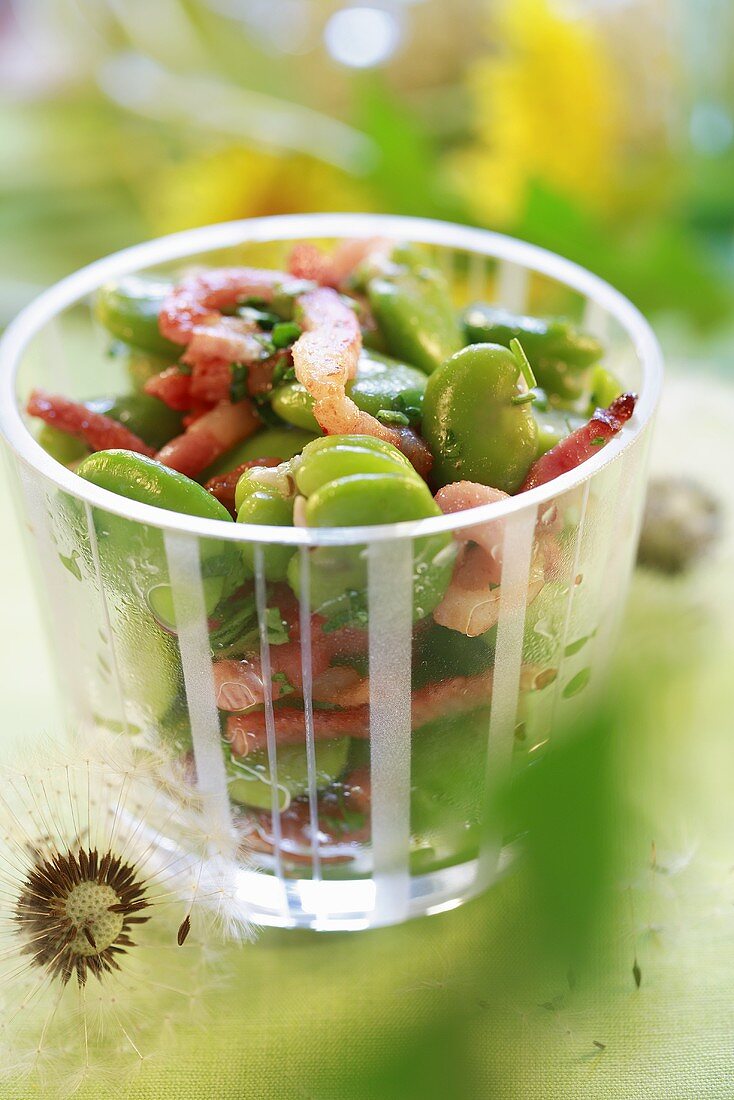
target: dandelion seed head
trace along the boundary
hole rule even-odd
[[[209,821],[196,794],[167,760],[136,748],[129,740],[96,729],[93,738],[80,737],[65,745],[24,746],[24,759],[0,766],[0,1076],[35,1080],[45,1096],[70,1095],[93,1080],[114,1079],[119,1087],[155,1053],[183,1016],[202,1017],[199,1003],[216,978],[217,942],[223,929],[240,940],[251,934],[237,895],[239,869],[227,831]]]

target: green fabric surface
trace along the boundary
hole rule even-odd
[[[621,740],[620,764],[630,816],[630,858],[599,948],[598,971],[571,990],[560,974],[514,989],[505,1003],[487,985],[487,975],[519,971],[528,945],[519,940],[508,917],[522,900],[511,874],[481,898],[457,910],[390,929],[341,935],[264,931],[253,945],[225,949],[216,969],[222,979],[196,999],[160,1055],[144,1062],[129,1092],[141,1100],[302,1100],[389,1100],[393,1096],[453,1096],[461,1100],[698,1100],[734,1097],[734,834],[732,702],[734,647],[734,540],[731,528],[734,494],[724,460],[734,414],[734,389],[713,381],[670,381],[657,432],[653,470],[693,473],[714,484],[727,503],[727,531],[714,556],[687,579],[671,581],[637,573],[624,642],[651,628],[666,640],[659,655],[673,673],[665,689]],[[57,728],[53,688],[24,547],[3,482],[0,508],[4,523],[2,596],[5,628],[0,634],[3,736],[5,744]],[[446,1019],[463,1019],[463,1067],[444,1086],[440,1076],[451,1052],[442,1045]],[[425,1032],[413,1070],[415,1091],[390,1082],[391,1064]],[[2,1100],[34,1100],[44,1094],[24,1083],[0,1084]],[[100,1099],[123,1094],[114,1081],[79,1094]],[[637,990],[631,971],[635,955],[643,978]]]

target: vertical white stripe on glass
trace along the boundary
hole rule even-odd
[[[282,837],[280,815],[280,791],[278,784],[277,749],[272,689],[272,675],[267,617],[267,597],[264,564],[264,551],[262,545],[256,543],[254,550],[255,592],[261,655],[261,675],[264,693],[264,707],[271,799],[272,834],[274,849],[274,868],[281,887],[281,908],[286,914],[289,909],[282,862]]]
[[[231,824],[226,774],[222,751],[219,718],[216,702],[205,602],[200,570],[199,545],[195,537],[172,531],[164,531],[164,541],[172,594],[196,768],[198,787],[205,801],[206,809],[214,827],[222,831],[222,835],[228,832]]]
[[[311,633],[310,588],[310,559],[308,547],[301,547],[299,564],[300,574],[300,600],[299,605],[302,673],[308,786],[309,814],[313,881],[319,881],[321,877],[321,866],[319,846],[318,791],[312,693],[313,679]]]
[[[371,774],[371,833],[375,889],[375,924],[395,922],[406,918],[409,898],[411,704],[411,657],[413,582],[413,546],[411,540],[404,539],[373,544],[368,547],[369,611],[370,748]]]
[[[505,518],[500,604],[492,688],[486,768],[486,789],[489,798],[492,789],[509,777],[513,748],[518,705],[529,577],[533,551],[536,521],[536,509],[529,508]],[[477,871],[478,884],[480,888],[489,883],[496,872],[501,847],[500,822],[495,825],[489,832],[480,852]]]
[[[497,304],[511,311],[523,312],[526,308],[529,285],[529,271],[526,267],[507,261],[501,261],[498,266],[497,275],[497,283],[495,295]]]
[[[118,699],[120,721],[126,734],[130,734],[130,729],[125,702],[125,698],[117,655],[117,649],[101,569],[97,536],[92,508],[89,503],[85,502],[84,506],[86,518],[87,530],[99,595],[100,605],[104,622],[106,640],[108,645],[114,681]]]

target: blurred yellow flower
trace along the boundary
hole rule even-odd
[[[492,21],[496,48],[469,71],[468,84],[475,110],[476,143],[453,155],[448,168],[475,217],[484,222],[507,225],[522,209],[529,184],[540,179],[560,191],[601,208],[612,194],[622,135],[618,78],[599,33],[587,18],[574,17],[570,4],[544,0],[504,0]]]
[[[197,155],[165,166],[147,191],[146,205],[156,233],[166,233],[216,222],[261,215],[307,211],[352,210],[368,209],[369,204],[365,191],[358,182],[331,166],[309,157],[293,154],[280,155],[238,145]]]

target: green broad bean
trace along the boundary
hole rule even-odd
[[[537,425],[537,444],[536,457],[540,457],[584,423],[584,418],[566,410],[551,406],[543,408],[533,405],[532,409]]]
[[[174,361],[178,359],[182,351],[181,347],[161,336],[158,325],[158,316],[164,301],[171,289],[171,284],[163,280],[136,276],[128,276],[116,282],[108,284],[99,290],[96,301],[96,313],[100,322],[114,338],[150,354]]]
[[[291,527],[293,523],[294,495],[284,496],[279,485],[272,481],[273,470],[259,467],[254,467],[245,471],[239,479],[236,490],[237,523]],[[263,568],[268,581],[277,581],[286,579],[288,563],[296,550],[292,545],[263,545]],[[241,550],[244,563],[251,576],[255,571],[256,543],[242,543]]]
[[[419,253],[400,247],[393,254],[393,261],[381,265],[381,269],[366,276],[366,288],[370,307],[389,354],[430,374],[463,345],[462,332],[453,307],[447,282],[439,272],[425,265]]]
[[[538,428],[528,398],[528,390],[520,361],[508,348],[495,344],[474,344],[466,347],[455,354],[429,378],[424,401],[423,434],[434,456],[432,478],[437,486],[460,480],[475,481],[512,493],[518,489],[536,456]]]
[[[588,368],[597,362],[603,353],[602,345],[593,337],[580,331],[570,322],[561,318],[543,319],[519,315],[498,307],[478,303],[469,307],[463,315],[464,331],[468,343],[495,343],[509,347],[511,339],[519,339],[540,385],[545,389],[551,398],[557,398],[565,402],[576,401],[588,392]]]
[[[195,481],[147,456],[120,449],[98,451],[90,456],[76,469],[79,476],[99,486],[123,497],[156,507],[194,516],[231,522],[232,518],[222,504]]]
[[[412,836],[411,869],[413,873],[424,873],[475,856],[481,839],[481,825],[486,809],[485,773],[486,769],[486,734],[489,712],[485,707],[467,715],[439,719],[414,731],[411,755],[411,830]]]
[[[299,490],[305,497],[304,513],[307,525],[317,527],[338,527],[407,521],[439,515],[440,511],[426,485],[400,453],[389,444],[365,437],[334,437],[314,442],[295,463],[295,477]],[[363,547],[318,547],[310,552],[310,599],[313,610],[325,616],[333,628],[342,624],[365,625],[367,611],[367,560]],[[440,601],[450,581],[455,555],[455,547],[450,535],[441,534],[414,540],[413,616],[415,621],[428,615]],[[301,591],[301,557],[297,555],[290,560],[287,573],[289,582],[298,596]]]
[[[113,398],[100,398],[84,402],[90,410],[103,413],[127,427],[152,447],[158,450],[171,439],[182,432],[183,428],[181,413],[171,409],[160,400],[145,393],[136,393]]]
[[[117,340],[113,346],[111,354],[120,357],[132,389],[136,393],[143,392],[145,384],[153,377],[157,375],[172,364],[172,356],[162,357],[153,355]],[[180,354],[183,349],[179,348],[176,357]]]
[[[308,526],[321,527],[358,526],[400,522],[440,514],[426,485],[416,478],[401,474],[397,470],[393,473],[362,473],[341,477],[321,485],[306,502],[305,515]]]
[[[269,811],[272,806],[272,785],[267,753],[265,750],[255,750],[242,759],[236,758],[229,754],[226,764],[230,797],[236,803]],[[278,807],[281,813],[285,811],[293,799],[306,793],[309,785],[308,768],[305,745],[284,745],[279,747],[277,755]],[[344,771],[347,763],[350,741],[348,737],[319,742],[316,754],[316,781],[318,789],[325,789],[336,781]]]
[[[300,457],[293,465],[294,478],[300,494],[309,497],[326,483],[351,474],[399,472],[407,476],[413,474],[413,468],[407,458],[392,445],[373,437],[357,435],[346,436],[323,436],[306,445]]]
[[[463,315],[464,330],[468,343],[497,343],[509,347],[511,339],[519,339],[534,371],[541,360],[561,360],[577,370],[593,366],[603,355],[603,347],[596,338],[581,331],[571,322],[562,318],[543,319],[516,314],[503,308],[477,303],[466,309]]]
[[[37,440],[40,445],[52,458],[66,466],[72,466],[90,453],[89,449],[84,442],[69,434],[47,424],[43,424],[38,433]]]
[[[347,385],[346,392],[360,409],[374,416],[384,411],[405,415],[409,423],[416,423],[420,421],[426,377],[424,372],[364,347],[360,357],[356,378]],[[289,381],[273,391],[271,402],[272,410],[283,420],[300,428],[317,432],[321,431],[313,414],[313,399],[298,381]]]
[[[625,389],[616,376],[601,365],[597,365],[592,372],[591,383],[591,391],[590,414],[598,407],[607,408]]]
[[[89,455],[77,468],[78,476],[127,499],[188,515],[231,523],[232,518],[224,507],[198,483],[150,458],[126,450],[108,450]],[[147,608],[164,629],[173,629],[175,618],[161,530],[105,512],[95,511],[95,519],[100,545],[100,555],[109,567],[116,586],[129,586],[143,593]],[[244,573],[237,550],[233,545],[205,539],[201,545],[201,571],[206,609],[208,614],[242,581]]]
[[[261,429],[228,452],[210,466],[202,477],[203,480],[226,473],[245,463],[266,457],[279,459],[285,461],[302,451],[307,444],[317,438],[315,433],[290,427],[282,426]]]

